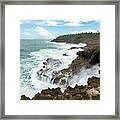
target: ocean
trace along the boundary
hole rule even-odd
[[[58,71],[68,67],[71,63],[76,57],[77,55],[75,54],[79,51],[83,51],[82,47],[85,47],[87,45],[82,43],[78,44],[72,44],[60,43],[50,42],[50,40],[42,39],[21,39],[20,42],[20,96],[23,95],[25,95],[29,97],[33,97],[37,92],[39,92],[44,89],[51,88],[61,87],[61,90],[64,91],[66,87],[67,86],[62,86],[58,84],[54,84],[51,82],[52,74],[54,71]],[[82,68],[81,72],[78,75],[74,76],[72,81],[70,84],[70,86],[75,86],[75,84],[87,84],[87,79],[91,76],[99,76],[98,69],[99,71],[99,66],[96,65],[89,69]],[[45,60],[50,60],[50,62],[47,66],[48,70],[46,72],[46,76],[42,76],[42,77],[37,74],[38,72],[39,71],[44,68],[44,63],[47,61]],[[69,49],[72,47],[80,47],[82,48],[76,49]]]

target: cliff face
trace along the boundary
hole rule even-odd
[[[71,68],[73,72],[73,74],[77,74],[79,71],[81,67],[89,68],[90,67],[93,65],[99,64],[100,62],[100,50],[99,46],[95,47],[96,46],[90,46],[92,47],[88,47],[83,51],[81,51],[77,52],[77,56],[78,55],[76,59],[73,60],[70,66],[70,70]]]

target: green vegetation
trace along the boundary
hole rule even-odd
[[[52,42],[61,42],[72,43],[76,44],[80,43],[84,43],[99,42],[100,40],[100,32],[96,33],[91,33],[93,32],[89,33],[84,33],[72,34],[64,35],[60,36],[55,39],[52,40]]]

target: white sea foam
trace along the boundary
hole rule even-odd
[[[30,70],[29,71],[30,79],[27,81],[25,86],[23,85],[20,87],[20,95],[21,95],[25,94],[26,96],[33,97],[37,92],[41,92],[41,90],[49,88],[52,88],[61,87],[61,90],[64,91],[65,87],[66,86],[61,86],[54,84],[52,84],[50,80],[51,80],[51,76],[53,71],[56,71],[61,70],[68,67],[71,63],[76,57],[77,55],[75,54],[79,51],[83,51],[84,50],[80,48],[76,49],[69,49],[72,47],[84,47],[87,45],[82,43],[78,44],[73,44],[59,43],[55,43],[53,44],[60,46],[56,49],[40,49],[39,51],[31,52],[30,54],[30,58],[26,58],[28,59],[28,63],[27,64],[26,62],[26,67],[29,67]],[[82,68],[79,74],[78,72],[78,75],[75,75],[70,82],[70,86],[74,86],[76,84],[85,84],[87,83],[87,79],[92,76],[98,76],[98,72],[99,68],[98,66],[93,66],[92,68],[88,69]],[[56,68],[52,68],[55,70],[51,71],[47,72],[47,73],[50,78],[46,77],[48,78],[43,77],[45,78],[39,79],[37,75],[37,71],[40,71],[38,70],[43,69],[43,62],[44,62],[49,58],[56,59],[60,60],[62,64],[58,67]],[[30,61],[34,61],[33,62],[32,64],[29,64]],[[48,66],[51,67],[53,66]],[[26,83],[22,83],[24,84]],[[63,55],[64,54],[66,55]]]
[[[76,84],[81,85],[86,85],[87,83],[88,78],[93,77],[91,76],[100,77],[99,71],[100,67],[98,65],[94,65],[93,67],[87,69],[83,67],[84,68],[81,68],[80,72],[76,75],[74,75],[72,79],[71,79],[69,83],[71,87],[74,87]]]

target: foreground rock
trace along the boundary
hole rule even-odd
[[[22,95],[21,98],[21,100],[30,100],[30,98],[25,96],[26,95]]]
[[[31,100],[99,100],[100,98],[100,78],[94,77],[92,77],[88,79],[87,85],[83,85],[85,86],[81,85],[81,86],[77,85],[73,88],[69,86],[67,88],[64,92],[63,94],[58,86],[58,88],[53,88],[51,89],[49,88],[41,91],[41,93],[37,93]],[[25,96],[26,95],[22,95],[21,98],[21,100],[30,100],[30,98]]]

